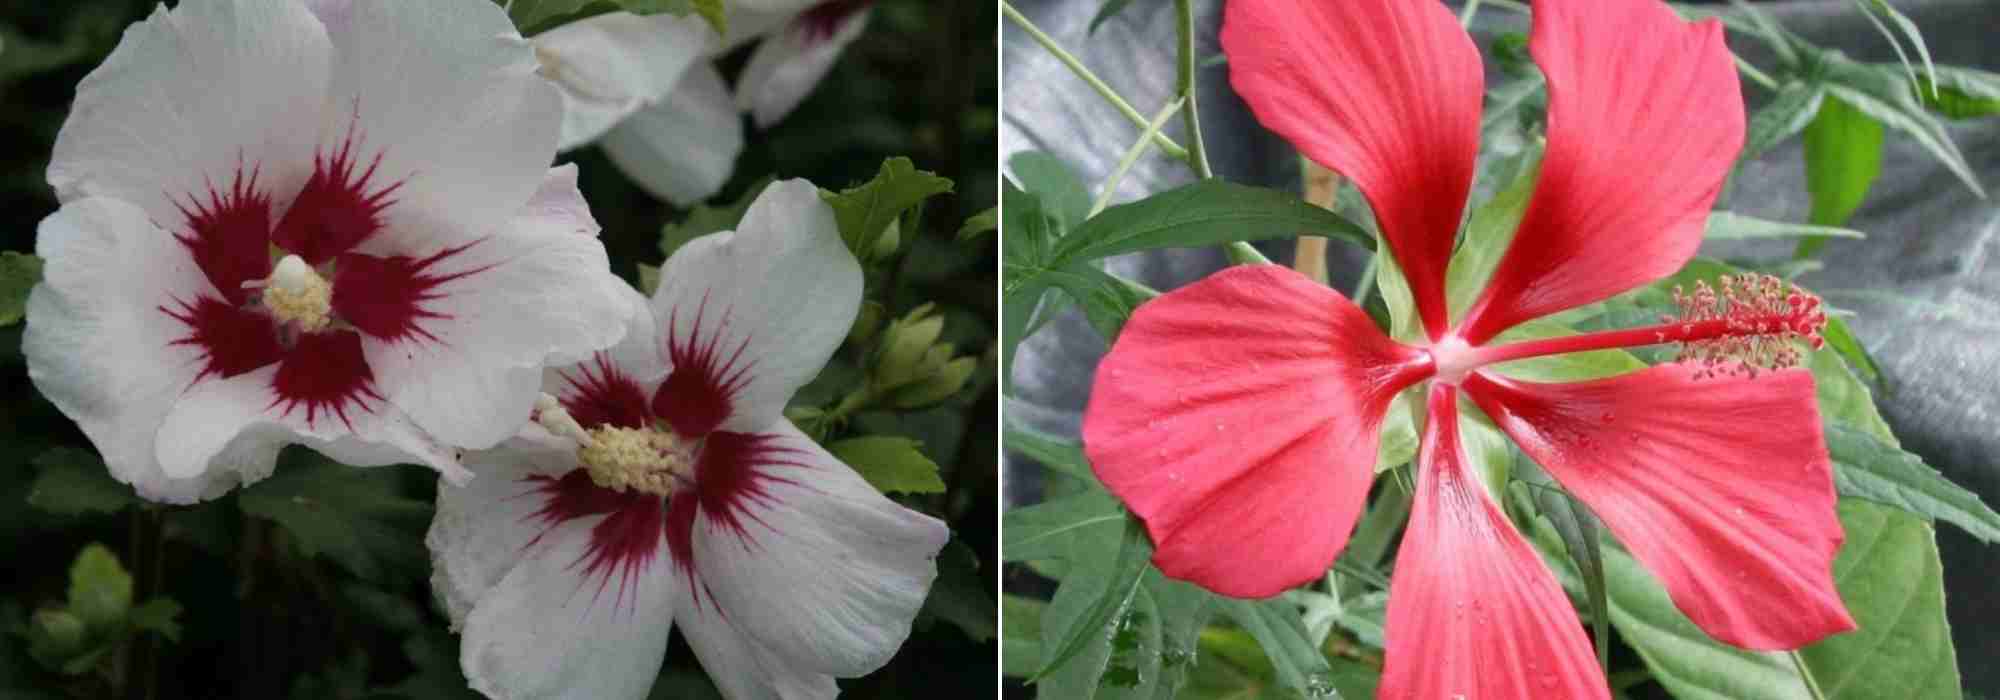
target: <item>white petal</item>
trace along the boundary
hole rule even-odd
[[[422,302],[421,307],[439,317],[420,319],[419,326],[432,337],[364,338],[363,347],[378,384],[392,402],[443,443],[470,448],[487,448],[514,434],[526,420],[540,390],[542,365],[547,362],[572,361],[616,343],[624,334],[627,321],[637,312],[628,286],[609,272],[607,257],[575,182],[574,164],[548,170],[542,187],[509,224],[437,266],[439,276],[477,270],[434,287],[439,297]]]
[[[566,150],[588,143],[640,108],[660,102],[673,92],[685,71],[717,41],[715,31],[695,13],[680,17],[665,13],[643,17],[619,11],[565,24],[533,37],[542,73],[560,88],[565,106],[559,149]]]
[[[346,405],[344,419],[324,409],[315,419],[305,410],[279,401],[271,386],[280,365],[274,364],[226,379],[208,378],[188,389],[170,409],[154,440],[154,450],[163,471],[172,478],[189,478],[209,472],[234,472],[246,475],[245,482],[269,475],[278,450],[286,444],[305,444],[337,460],[369,466],[398,463],[424,463],[440,471],[446,479],[461,484],[471,475],[462,468],[454,452],[437,444],[388,403],[370,400],[365,407]]]
[[[225,189],[240,167],[245,176],[257,169],[259,189],[274,194],[281,205],[311,174],[311,153],[325,103],[330,47],[322,25],[298,3],[261,0],[188,0],[171,12],[159,6],[148,19],[130,27],[110,56],[77,86],[76,98],[54,146],[47,177],[64,202],[87,196],[113,196],[140,206],[156,221],[171,225],[182,221],[173,201],[207,195],[210,183]]]
[[[867,23],[870,11],[864,8],[840,19],[830,36],[817,36],[797,19],[785,30],[774,33],[758,46],[738,80],[736,98],[739,108],[750,111],[758,127],[764,129],[781,120],[802,102],[828,73],[846,47],[860,36]]]
[[[154,436],[182,390],[192,383],[203,367],[199,349],[170,344],[187,333],[184,326],[158,309],[174,300],[217,294],[181,243],[149,222],[147,213],[132,204],[108,198],[88,198],[72,201],[40,223],[36,250],[45,262],[42,281],[30,294],[23,348],[31,378],[43,395],[78,424],[99,450],[112,475],[150,499],[183,504],[217,496],[236,482],[231,474],[199,469],[184,480],[165,474],[155,456]]]
[[[750,467],[777,477],[758,481],[761,493],[734,501],[742,515],[729,519],[704,510],[695,520],[693,539],[694,561],[705,588],[732,623],[788,664],[841,677],[860,676],[884,665],[902,644],[936,574],[935,557],[950,536],[943,522],[893,503],[785,420],[772,430],[783,453],[766,455],[767,464]]]
[[[613,347],[576,362],[551,366],[543,372],[541,391],[561,399],[575,392],[572,379],[598,373],[600,362],[613,368],[637,384],[642,394],[648,398],[670,369],[666,359],[663,340],[659,335],[659,327],[646,298],[635,289],[626,287],[625,295],[636,311],[629,317],[625,336]]]
[[[805,180],[774,181],[753,201],[737,231],[706,235],[683,246],[665,263],[653,301],[654,314],[674,343],[684,347],[714,345],[723,359],[735,358],[723,371],[743,371],[748,381],[730,397],[729,416],[720,424],[723,430],[755,432],[776,422],[793,393],[821,369],[850,329],[859,307],[863,282],[860,266],[841,240],[832,209],[821,200],[817,188]]]
[[[786,6],[779,9],[759,10],[733,3],[726,4],[727,18],[726,32],[722,38],[706,55],[711,59],[731,52],[748,42],[784,28],[800,11],[813,4],[813,0],[786,0],[773,4]]]
[[[529,42],[520,37],[500,7],[486,0],[354,0],[321,4],[318,9],[326,15],[334,56],[328,108],[318,133],[322,151],[338,148],[352,135],[356,157],[381,158],[370,185],[403,182],[383,214],[385,227],[358,249],[369,254],[428,253],[440,244],[457,245],[499,230],[538,187],[553,156],[562,116],[559,90],[534,74],[538,65]]]
[[[838,696],[838,689],[833,676],[812,671],[795,664],[790,664],[745,636],[707,600],[695,601],[683,587],[675,604],[677,626],[703,668],[727,700],[829,700]]]
[[[504,577],[524,555],[524,549],[544,528],[530,517],[544,504],[526,478],[532,475],[556,475],[576,467],[575,447],[557,448],[523,439],[512,439],[492,449],[466,454],[464,464],[476,477],[462,487],[439,483],[436,514],[425,539],[434,563],[432,583],[439,600],[443,602],[454,629],[462,627],[475,602]]]
[[[601,588],[597,577],[583,575],[592,528],[601,515],[570,520],[545,534],[475,605],[465,623],[460,662],[474,689],[498,699],[565,698],[600,700],[641,700],[647,696],[664,658],[673,616],[673,601],[679,584],[663,541],[651,565],[622,585],[616,578]]]
[[[712,196],[727,181],[744,146],[744,128],[721,74],[709,63],[692,67],[668,99],[633,113],[603,137],[602,144],[607,156],[622,173],[653,195],[682,207]]]

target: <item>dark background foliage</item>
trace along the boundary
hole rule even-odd
[[[422,543],[436,486],[433,473],[415,466],[362,470],[333,467],[301,448],[288,450],[274,478],[198,508],[164,508],[133,502],[130,489],[109,480],[82,433],[34,390],[25,373],[19,323],[0,329],[0,542],[8,573],[0,582],[0,697],[268,698],[459,697],[469,696],[457,669],[457,641],[431,603],[428,557]],[[944,492],[898,499],[948,520],[956,536],[940,562],[940,580],[906,648],[881,672],[842,685],[849,698],[983,695],[992,691],[996,657],[992,594],[996,572],[996,400],[989,349],[996,321],[993,234],[954,243],[961,222],[996,203],[995,10],[990,4],[883,0],[864,35],[811,97],[778,127],[751,134],[733,180],[714,201],[731,202],[768,176],[802,177],[834,190],[867,181],[891,155],[955,181],[955,192],[927,201],[921,233],[903,231],[903,256],[870,282],[891,319],[925,302],[936,302],[946,319],[943,339],[983,362],[971,385],[941,404],[915,411],[863,411],[841,431],[907,435],[941,468]],[[0,1],[0,249],[32,253],[35,225],[58,206],[43,174],[77,82],[106,56],[126,26],[152,11],[152,0]],[[37,611],[63,607],[71,597],[71,565],[90,543],[102,543],[132,576],[134,606],[159,596],[179,603],[177,642],[149,631],[143,614],[78,675],[54,673],[30,655]],[[631,186],[594,147],[561,158],[581,166],[583,187],[619,276],[636,281],[638,265],[659,265],[662,227],[687,216]],[[714,694],[685,645],[675,640],[654,697],[708,697]],[[829,377],[856,376],[864,358],[851,346],[835,358]],[[101,567],[84,572],[86,583],[117,585]],[[746,60],[741,50],[722,62],[730,75]]]

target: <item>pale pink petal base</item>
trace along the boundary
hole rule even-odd
[[[1432,386],[1413,511],[1397,559],[1389,597],[1384,675],[1377,697],[1396,700],[1551,698],[1609,698],[1609,691],[1590,644],[1564,592],[1533,549],[1514,528],[1467,463],[1458,434],[1457,393],[1451,386]]]
[[[1606,379],[1578,383],[1540,384],[1475,373],[1464,385],[1466,392],[1536,461],[1593,510],[1624,546],[1665,584],[1677,606],[1713,637],[1738,647],[1768,650],[1797,648],[1854,626],[1833,583],[1830,566],[1844,538],[1811,375],[1802,368],[1764,373],[1755,378],[1730,376],[1696,379],[1694,366],[1671,364]]]
[[[1166,574],[1236,597],[1267,597],[1322,575],[1344,545],[1372,481],[1380,423],[1395,392],[1428,374],[1427,356],[1384,337],[1365,313],[1336,292],[1284,267],[1261,265],[1230,268],[1139,307],[1098,369],[1083,427],[1084,446],[1098,477],[1144,521],[1157,547],[1153,562]]]

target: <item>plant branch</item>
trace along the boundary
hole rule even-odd
[[[1164,107],[1146,126],[1142,132],[1121,158],[1111,175],[1101,184],[1099,195],[1085,218],[1095,217],[1107,207],[1115,191],[1130,169],[1143,154],[1166,121],[1188,103],[1184,98],[1177,98]]]
[[[1121,96],[1086,67],[1073,55],[1066,51],[1049,36],[1011,5],[1003,0],[1001,7],[1003,13],[1008,19],[1028,33],[1039,44],[1053,55],[1122,113],[1137,127],[1144,128],[1147,123],[1144,117]],[[1190,152],[1163,134],[1155,134],[1155,141],[1163,151],[1174,158],[1191,161]]]
[[[1199,177],[1206,179],[1213,178],[1214,174],[1207,156],[1200,126],[1195,74],[1198,60],[1195,52],[1193,26],[1193,13],[1191,0],[1176,0],[1179,52],[1177,90],[1186,106],[1183,116],[1189,140],[1189,161]]]

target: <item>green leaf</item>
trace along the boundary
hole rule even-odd
[[[1834,57],[1826,61],[1829,95],[1848,103],[1864,114],[1913,138],[1967,185],[1974,192],[1983,198],[1984,189],[1942,123],[1925,110],[1901,75],[1894,68],[1860,63]],[[1818,223],[1838,224],[1842,222],[1814,220]],[[1823,114],[1829,105],[1822,105]]]
[[[1835,421],[1829,421],[1825,427],[1826,442],[1835,467],[1834,476],[1841,495],[1861,498],[1903,510],[1931,520],[1942,520],[1953,523],[1975,537],[1989,543],[2000,542],[2000,517],[1976,495],[1950,482],[1915,455],[1904,451],[1867,433]]]
[[[1003,443],[1007,450],[1020,453],[1042,464],[1052,470],[1094,485],[1097,481],[1079,443],[1028,428],[1009,424],[1005,429]]]
[[[750,206],[773,179],[767,177],[749,187],[734,201],[718,205],[701,204],[696,206],[679,222],[666,224],[661,230],[659,248],[664,256],[670,257],[682,246],[696,238],[713,233],[734,230],[739,224]],[[642,269],[642,285],[644,282],[644,274]],[[653,285],[658,286],[656,276]]]
[[[1586,506],[1567,495],[1553,490],[1553,481],[1545,479],[1539,482],[1551,488],[1536,489],[1534,496],[1541,513],[1547,516],[1561,538],[1572,561],[1576,564],[1590,608],[1588,610],[1600,667],[1608,672],[1610,668],[1608,658],[1610,640],[1607,628],[1609,624],[1608,597],[1601,544],[1598,533],[1603,529],[1601,523]]]
[[[0,328],[21,321],[25,314],[27,301],[31,290],[41,279],[43,263],[37,256],[10,251],[0,252]]]
[[[133,580],[113,553],[102,544],[92,543],[82,549],[71,567],[68,594],[68,611],[78,617],[94,631],[109,630],[122,626],[133,601]]]
[[[1044,620],[1044,648],[1049,653],[1042,668],[1028,678],[1029,683],[1049,675],[1092,646],[1092,642],[1113,635],[1129,618],[1132,603],[1142,577],[1148,570],[1152,546],[1137,518],[1125,517],[1115,557],[1072,554],[1069,559],[1070,573],[1052,601],[1049,614]]]
[[[432,504],[401,495],[398,475],[391,466],[363,469],[339,465],[313,455],[297,453],[306,459],[293,460],[269,479],[242,490],[238,504],[246,514],[274,521],[293,537],[306,555],[324,555],[360,578],[372,581],[417,579],[429,570],[430,556],[421,542],[433,510]]]
[[[1130,4],[1131,0],[1104,0],[1098,11],[1093,17],[1087,28],[1087,34],[1093,34],[1103,22],[1120,13]]]
[[[995,608],[992,592],[997,586],[980,575],[978,556],[961,540],[953,538],[936,558],[938,574],[921,609],[925,614],[950,622],[974,641],[983,643],[992,639],[996,632]]]
[[[1181,696],[1193,700],[1297,700],[1302,694],[1278,682],[1275,668],[1256,640],[1245,631],[1216,625],[1201,631],[1201,658],[1187,693]],[[1344,658],[1329,659],[1329,692],[1320,698],[1348,698],[1354,700],[1376,697],[1381,671]]]
[[[1704,236],[1705,240],[1733,240],[1763,238],[1820,237],[1864,238],[1866,234],[1850,229],[1824,225],[1802,224],[1761,219],[1728,211],[1714,211],[1708,216]]]
[[[1042,629],[1041,622],[1047,607],[1046,602],[1010,594],[1003,594],[1000,607],[1001,613],[1001,635],[1002,641],[1001,664],[1003,676],[1026,677],[1040,667]]]
[[[131,488],[114,480],[97,455],[87,450],[75,448],[54,448],[35,457],[34,464],[41,470],[27,497],[28,504],[47,512],[64,515],[104,514],[114,513],[139,502]]]
[[[1026,561],[1046,559],[1065,559],[1072,556],[1071,543],[1122,524],[1126,516],[1119,502],[1107,492],[1096,489],[1087,490],[1032,505],[1008,510],[1002,517],[1002,538],[1001,555],[1005,561]]]
[[[993,231],[997,228],[999,219],[999,211],[997,206],[982,211],[968,218],[961,226],[955,234],[955,239],[960,242],[966,242],[974,240],[982,234]]]
[[[1219,245],[1234,242],[1311,235],[1341,237],[1372,248],[1373,238],[1353,222],[1330,211],[1304,202],[1294,194],[1209,179],[1106,209],[1060,239],[1054,258],[1061,263],[1094,259],[1155,248]]]
[[[1046,282],[1063,291],[1069,298],[1077,303],[1094,329],[1098,331],[1108,345],[1115,341],[1125,322],[1139,305],[1157,296],[1157,291],[1102,271],[1087,262],[1078,262],[1059,270],[1046,271],[1043,275]]]
[[[1844,499],[1838,511],[1847,539],[1834,564],[1832,576],[1859,629],[1827,638],[1798,652],[1806,670],[1829,700],[1893,697],[1927,700],[1959,698],[1958,674],[1944,614],[1942,577],[1932,530],[1922,519],[1863,501]],[[1741,650],[1712,640],[1679,611],[1656,579],[1621,549],[1604,548],[1611,619],[1623,639],[1637,651],[1655,677],[1673,695],[1684,698],[1729,698],[1741,700],[1797,700],[1810,697],[1797,667],[1785,653]],[[1565,557],[1546,557],[1568,587],[1577,586],[1576,572]],[[1550,552],[1558,539],[1546,520],[1536,522],[1536,542]]]
[[[1807,187],[1811,200],[1810,222],[1817,225],[1836,226],[1844,223],[1861,204],[1880,170],[1884,133],[1883,124],[1839,97],[1842,93],[1836,89],[1823,103],[1813,121],[1804,129],[1804,147]],[[1824,243],[1824,237],[1810,237],[1798,245],[1799,257],[1808,257]]]
[[[1972,119],[2000,114],[2000,74],[1977,69],[1951,66],[1938,66],[1934,70],[1935,81],[1929,76],[1921,78],[1914,88],[1918,98],[1930,109],[1953,119]]]
[[[859,259],[869,259],[879,237],[905,211],[920,204],[929,197],[954,191],[952,181],[930,172],[918,170],[908,157],[894,157],[884,161],[875,177],[870,181],[837,193],[824,193],[823,197],[834,210],[843,240]]]
[[[1092,204],[1090,192],[1085,185],[1063,161],[1049,153],[1029,151],[1016,154],[1008,159],[1008,168],[1012,174],[1012,179],[1024,191],[1036,197],[1042,204],[1042,211],[1053,218],[1057,226],[1056,233],[1058,237],[1082,224]]]
[[[660,281],[661,267],[638,262],[637,268],[639,281],[638,289],[646,296],[650,298],[658,288]]]
[[[1825,89],[1817,84],[1794,81],[1782,85],[1770,101],[1750,116],[1746,131],[1745,143],[1738,162],[1752,159],[1779,143],[1803,130],[1813,120],[1820,109],[1825,96]]]
[[[169,598],[159,597],[149,600],[144,604],[132,609],[129,618],[131,625],[138,630],[151,631],[159,634],[170,642],[179,643],[181,628],[178,619],[184,608],[177,602]]]
[[[1515,230],[1535,189],[1539,171],[1539,154],[1532,152],[1523,156],[1525,164],[1505,187],[1472,211],[1463,240],[1452,256],[1447,270],[1446,287],[1450,317],[1456,322],[1484,288],[1513,239]]]
[[[939,493],[944,491],[945,485],[938,474],[939,466],[923,455],[918,442],[907,438],[886,436],[866,436],[843,440],[826,446],[829,452],[851,467],[873,486],[883,493]]]
[[[720,34],[728,34],[723,0],[495,0],[508,10],[508,14],[523,35],[530,36],[563,24],[602,14],[621,11],[644,15],[665,13],[677,16],[698,13]]]
[[[1217,610],[1251,635],[1264,650],[1282,684],[1310,698],[1339,697],[1328,661],[1307,637],[1298,608],[1280,598],[1259,601],[1225,598],[1218,598]]]

